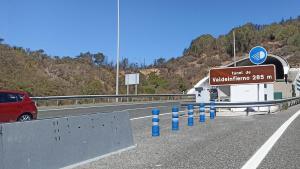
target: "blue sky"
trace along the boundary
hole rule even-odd
[[[145,58],[147,64],[152,63],[155,58],[163,57],[167,59],[181,55],[184,48],[188,47],[191,41],[202,34],[211,34],[216,37],[229,32],[231,28],[242,25],[248,22],[259,24],[268,24],[286,18],[300,16],[300,0],[120,0],[121,7],[121,57],[128,57],[131,62],[143,63]],[[116,25],[117,9],[116,11],[117,0],[5,0],[1,0],[0,5],[0,37],[5,39],[5,43],[35,50],[40,49],[44,49],[47,54],[54,56],[75,56],[82,52],[103,52],[108,58],[108,60],[115,60],[116,56]]]

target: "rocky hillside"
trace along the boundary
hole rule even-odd
[[[149,66],[140,66],[134,63],[130,64],[126,58],[121,61],[120,92],[124,94],[126,90],[124,83],[124,76],[125,72],[141,72],[140,78],[139,93],[180,93],[192,87],[193,85],[207,74],[209,68],[226,64],[232,61],[233,52],[232,39],[232,31],[235,31],[236,37],[236,49],[238,57],[245,56],[253,46],[260,45],[264,46],[270,53],[285,57],[293,67],[299,67],[300,63],[300,17],[268,25],[257,25],[249,23],[233,29],[225,35],[220,36],[216,38],[208,34],[199,37],[193,40],[188,48],[184,49],[182,56],[168,60],[162,58],[155,60],[153,64]],[[114,94],[115,80],[115,67],[113,63],[107,63],[105,55],[101,53],[82,53],[75,57],[51,57],[45,54],[43,50],[34,51],[20,47],[14,47],[4,43],[5,41],[0,36],[0,89],[5,89],[24,90],[35,96],[60,95],[93,94]]]
[[[7,45],[0,45],[0,89],[11,89],[24,90],[29,92],[33,95],[58,95],[81,94],[97,94],[101,93],[106,94],[113,92],[113,77],[114,70],[107,67],[97,66],[93,62],[91,57],[83,54],[76,58],[71,58],[67,57],[61,58],[52,58],[44,54],[42,50],[36,51],[24,50],[23,48],[11,47]]]

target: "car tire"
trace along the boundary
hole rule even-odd
[[[32,116],[29,114],[23,114],[16,120],[21,122],[25,121],[29,121],[32,120]]]

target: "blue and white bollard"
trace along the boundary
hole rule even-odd
[[[215,103],[216,102],[212,101],[210,103],[210,119],[214,119],[215,118],[215,114],[216,108],[215,107]]]
[[[200,111],[199,109],[200,113],[199,118],[199,122],[205,122],[205,104],[204,103],[200,103]]]
[[[194,124],[194,110],[192,109],[194,109],[193,105],[188,105],[188,126],[193,126]]]
[[[153,109],[152,112],[152,136],[159,136],[160,134],[159,120],[159,116],[160,110],[156,109]]]
[[[173,107],[172,110],[172,130],[179,130],[179,112],[178,114],[179,109],[177,107]]]

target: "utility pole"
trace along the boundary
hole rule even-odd
[[[120,47],[120,27],[119,29],[120,25],[120,12],[119,7],[120,3],[119,0],[117,0],[117,61],[116,65],[117,63],[116,79],[116,95],[119,95],[119,63]],[[116,98],[116,102],[118,102],[118,98]]]
[[[233,47],[234,53],[233,51],[234,55],[234,67],[238,66],[236,64],[236,55],[235,42],[235,32],[233,29]]]

